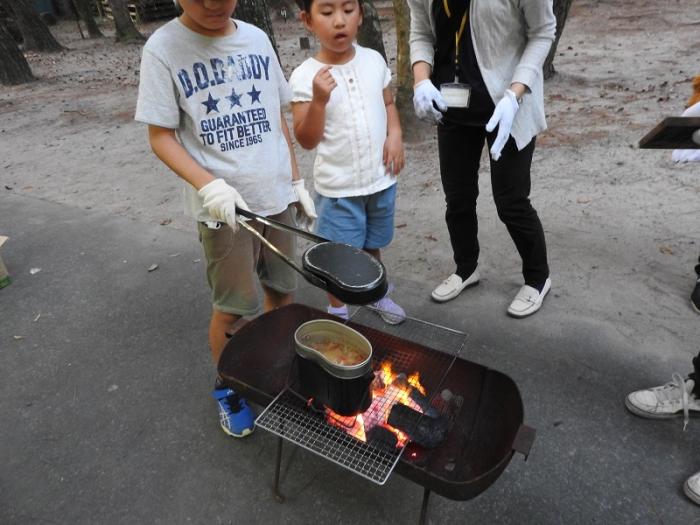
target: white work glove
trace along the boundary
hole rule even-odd
[[[502,151],[509,138],[514,118],[519,108],[516,95],[511,89],[506,89],[504,97],[500,100],[496,106],[493,114],[486,125],[486,132],[492,132],[498,125],[498,130],[496,138],[490,150],[491,155],[494,161],[499,160]]]
[[[203,199],[203,206],[209,213],[213,219],[227,224],[236,232],[238,227],[236,220],[236,207],[246,210],[250,210],[247,205],[239,193],[222,179],[219,178],[212,181],[201,188],[198,192],[199,196]]]
[[[681,150],[677,149],[672,152],[672,160],[677,163],[682,162],[691,162],[700,161],[700,128],[692,134],[692,140],[698,144],[697,149],[685,149]],[[681,117],[700,117],[700,102],[698,102],[688,108],[682,113]]]
[[[303,178],[298,180],[293,180],[292,183],[293,189],[298,201],[297,209],[299,212],[297,216],[297,223],[303,227],[310,231],[313,222],[317,217],[314,202],[306,188]]]
[[[441,93],[433,84],[430,79],[425,79],[414,86],[414,93],[413,100],[415,112],[419,119],[433,123],[437,123],[441,122],[443,116],[441,112],[447,111],[448,107]]]

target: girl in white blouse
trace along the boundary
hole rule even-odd
[[[317,149],[313,170],[318,218],[317,233],[333,241],[346,243],[365,250],[380,259],[380,251],[392,241],[394,226],[394,206],[397,176],[404,166],[404,153],[399,118],[390,88],[391,74],[384,59],[375,51],[353,44],[362,20],[362,6],[359,0],[305,0],[302,19],[306,28],[315,34],[320,43],[320,51],[297,67],[290,79],[293,95],[294,134],[304,149]],[[405,320],[405,311],[387,296],[370,306],[388,323],[397,324]],[[347,306],[330,295],[328,312],[343,318],[348,319]]]

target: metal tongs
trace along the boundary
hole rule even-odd
[[[239,224],[257,238],[269,249],[300,274],[312,285],[327,291],[345,303],[356,305],[362,305],[375,302],[384,297],[387,291],[386,269],[381,262],[366,252],[348,244],[332,242],[327,239],[302,229],[294,227],[240,208],[235,211],[239,215],[276,229],[300,236],[315,243],[302,254],[302,267],[283,253],[259,232],[238,216],[237,220]]]

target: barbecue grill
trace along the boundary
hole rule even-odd
[[[368,437],[364,443],[346,432],[341,425],[330,424],[327,417],[299,394],[293,333],[301,324],[314,319],[337,319],[322,311],[303,305],[293,304],[260,316],[237,331],[222,353],[218,368],[220,375],[233,388],[256,403],[267,407],[257,419],[256,425],[279,436],[273,492],[279,501],[285,500],[278,487],[283,440],[307,449],[375,483],[382,484],[395,472],[425,488],[419,522],[425,521],[430,492],[435,492],[449,499],[463,501],[474,498],[496,481],[516,451],[527,457],[534,440],[535,430],[523,424],[523,406],[517,386],[507,375],[461,358],[466,334],[410,318],[400,326],[384,325],[374,313],[361,308],[347,324],[365,336],[373,346],[373,365],[376,370],[381,362],[390,361],[395,370],[407,373],[418,371],[426,393],[427,409],[445,420],[448,428],[445,439],[435,448],[427,449],[413,442],[401,447]]]

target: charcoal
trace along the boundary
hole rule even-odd
[[[445,438],[447,434],[447,423],[443,417],[428,417],[416,411],[405,405],[397,403],[392,408],[389,414],[388,420],[388,424],[406,433],[412,441],[424,447],[429,449],[437,447]]]
[[[409,391],[409,396],[420,408],[425,415],[435,418],[439,416],[439,412],[435,408],[431,406],[430,400],[408,382],[406,374],[400,372],[396,377],[392,384],[398,387]]]
[[[397,437],[394,433],[382,426],[377,425],[370,430],[367,434],[367,442],[371,445],[380,448],[391,450],[395,449],[398,441]]]
[[[425,396],[418,390],[414,388],[412,388],[409,395],[411,399],[417,404],[426,416],[433,418],[437,418],[440,414],[435,408],[431,406],[430,400]]]

